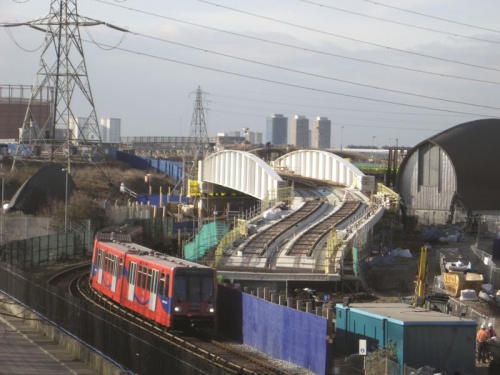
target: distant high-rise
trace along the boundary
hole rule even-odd
[[[121,119],[115,118],[100,118],[101,132],[101,138],[103,142],[112,143],[119,143],[121,134]]]
[[[331,147],[331,121],[326,117],[318,117],[313,121],[312,138],[312,147],[320,149],[327,149]]]
[[[288,118],[283,116],[282,114],[273,114],[267,117],[266,130],[266,141],[276,145],[283,145],[287,144],[288,140]]]
[[[261,132],[251,132],[251,130],[248,134],[248,138],[247,140],[252,144],[262,144],[263,137]]]
[[[307,117],[299,115],[295,115],[292,122],[291,129],[291,144],[296,146],[303,147],[310,147],[309,136],[309,121]]]

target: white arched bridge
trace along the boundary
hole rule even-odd
[[[235,150],[224,150],[210,155],[203,160],[199,178],[201,183],[210,183],[230,188],[262,200],[268,199],[273,200],[279,199],[279,188],[286,187],[286,183],[277,172],[296,175],[303,177],[329,181],[340,186],[349,187],[365,191],[373,190],[374,182],[369,176],[365,176],[358,168],[342,158],[330,152],[315,150],[298,150],[282,156],[275,160],[272,167],[257,156],[248,152]]]

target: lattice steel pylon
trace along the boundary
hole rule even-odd
[[[53,160],[60,157],[81,156],[94,161],[93,156],[98,154],[102,141],[93,98],[89,82],[79,27],[83,26],[106,25],[106,23],[79,16],[77,10],[77,0],[51,0],[50,15],[25,23],[13,24],[5,26],[18,26],[25,25],[46,33],[42,55],[26,113],[19,135],[19,142],[11,169],[15,170],[17,165],[26,160]],[[33,104],[42,92],[51,92],[46,104],[49,113],[41,116],[39,108]],[[77,117],[75,113],[76,102],[78,106],[78,112],[86,115]]]
[[[196,91],[196,95],[193,106],[194,105],[189,136],[192,140],[191,146],[189,151],[190,155],[190,166],[187,170],[187,179],[197,180],[198,161],[203,159],[208,149],[209,141],[205,119],[205,108],[204,106],[205,100],[204,96],[205,94],[199,85]]]
[[[199,150],[201,146],[203,150],[206,145],[208,145],[209,141],[205,119],[205,113],[204,104],[205,100],[204,95],[205,95],[200,86],[197,87],[196,93],[196,97],[194,102],[194,106],[191,123],[190,132],[189,136],[193,138],[194,146]]]

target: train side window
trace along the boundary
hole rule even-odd
[[[100,267],[100,263],[102,255],[102,250],[98,250],[97,254],[96,263],[98,267]]]
[[[138,284],[137,285],[141,288],[145,289],[145,287],[147,280],[147,267],[145,266],[139,266],[138,276],[139,276]]]
[[[121,277],[123,270],[123,260],[122,258],[118,258],[119,262],[117,276]]]
[[[137,276],[137,284],[136,284],[138,287],[142,287],[142,280],[143,276],[142,269],[143,268],[140,264],[138,267]]]
[[[158,294],[164,296],[165,286],[165,280],[166,282],[165,276],[166,276],[164,272],[161,272],[160,277],[160,279],[158,285]]]

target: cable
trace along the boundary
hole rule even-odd
[[[266,39],[238,33],[198,24],[182,20],[132,8],[113,4],[103,0],[94,0],[94,1],[117,7],[131,11],[147,15],[169,20],[176,22],[219,32],[227,34],[271,44],[322,55],[355,61],[363,63],[387,67],[397,69],[409,71],[436,76],[452,78],[476,82],[494,84],[498,85],[500,82],[497,82],[466,77],[428,71],[379,62],[358,58],[346,56],[294,45],[286,43],[273,41]]]
[[[236,12],[267,20],[301,29],[336,37],[385,49],[427,58],[472,67],[496,71],[500,71],[500,69],[462,62],[452,60],[433,56],[424,54],[378,44],[344,36],[308,27],[299,25],[265,16],[260,15],[225,6],[205,0],[194,0],[204,3]],[[94,0],[98,2],[102,0]]]
[[[232,72],[221,69],[208,67],[192,63],[171,59],[150,54],[117,47],[116,49],[122,51],[138,55],[157,59],[183,65],[202,69],[226,74],[234,76],[256,80],[275,84],[290,87],[328,94],[364,100],[381,103],[396,105],[413,108],[418,108],[442,112],[467,115],[491,118],[497,118],[497,116],[477,113],[448,110],[444,109],[396,102],[387,100],[370,98],[356,95],[342,93],[295,84],[257,77],[241,73]],[[94,43],[90,41],[81,39],[84,41],[90,43]]]
[[[417,15],[446,22],[469,27],[481,30],[488,31],[496,33],[500,33],[500,31],[479,26],[465,23],[451,20],[443,18],[422,13],[401,8],[369,0],[359,0],[364,1],[376,5],[393,9],[408,13]]]
[[[335,7],[318,3],[308,0],[299,0],[299,1],[321,7],[326,8],[359,16],[395,24],[408,27],[442,34],[457,37],[478,41],[495,44],[500,44],[500,42],[478,38],[476,37],[468,36],[455,33],[438,30],[409,24],[401,22],[368,15]]]
[[[32,49],[30,50],[23,47],[16,41],[11,31],[8,27],[4,27],[7,34],[14,44],[20,49],[26,52],[33,52],[37,51],[43,47],[44,43],[43,41],[40,45],[34,49]],[[0,27],[2,27],[1,25]]]
[[[386,111],[370,110],[366,110],[355,108],[348,108],[325,106],[320,106],[315,104],[311,105],[310,104],[292,103],[283,102],[268,100],[263,100],[252,98],[239,97],[233,96],[229,96],[217,94],[211,94],[212,96],[233,99],[243,100],[246,102],[251,101],[256,102],[271,103],[283,105],[291,105],[295,107],[302,106],[308,108],[312,107],[331,110],[346,111],[362,112],[371,113],[394,114],[403,115],[409,115],[416,116],[414,115],[429,116],[452,116],[445,114],[429,114],[414,112],[402,112]]]
[[[361,83],[322,75],[313,73],[306,72],[271,64],[249,59],[226,54],[209,50],[205,48],[196,47],[181,43],[176,42],[131,31],[132,34],[159,41],[195,50],[213,54],[224,57],[268,67],[317,78],[325,79],[333,81],[340,82],[362,87],[399,94],[440,101],[450,103],[471,106],[480,108],[500,110],[500,107],[487,106],[478,104],[472,104],[458,101],[419,94],[411,93],[399,90],[395,90]]]

